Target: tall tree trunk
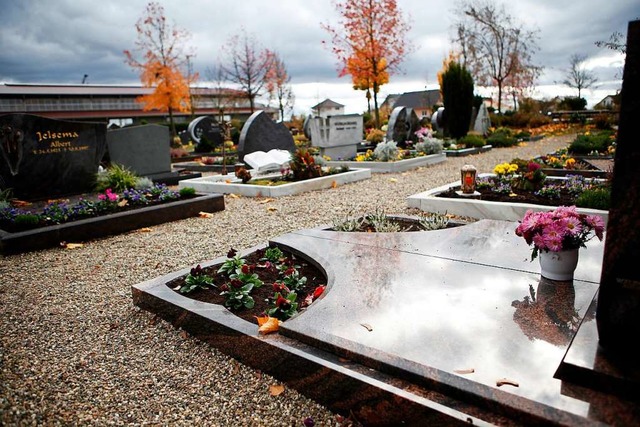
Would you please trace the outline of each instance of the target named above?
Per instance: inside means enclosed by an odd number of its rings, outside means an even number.
[[[498,110],[499,114],[502,114],[501,106],[502,98],[502,81],[498,81]]]
[[[371,114],[371,94],[369,89],[366,90],[366,95],[368,107],[368,113]]]
[[[168,109],[169,118],[170,122],[171,138],[171,143],[173,143],[173,139],[177,134],[174,121],[173,114],[173,110],[171,106],[169,106]]]
[[[378,106],[377,95],[379,88],[377,83],[374,83],[373,90],[374,107],[375,115],[375,121],[376,129],[379,129],[380,127],[379,107]]]

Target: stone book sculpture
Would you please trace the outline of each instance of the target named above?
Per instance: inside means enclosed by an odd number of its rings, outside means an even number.
[[[291,154],[288,150],[273,149],[267,152],[261,151],[256,151],[249,154],[245,155],[243,161],[258,173],[262,173],[276,170],[278,171],[291,160]]]

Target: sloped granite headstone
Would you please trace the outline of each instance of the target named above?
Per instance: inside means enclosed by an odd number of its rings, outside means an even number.
[[[417,139],[414,133],[420,128],[420,121],[415,112],[412,108],[399,106],[395,108],[392,112],[389,120],[386,138],[389,141],[394,141],[401,147],[405,145],[405,142],[409,140],[416,141]]]
[[[141,176],[146,176],[151,178],[155,175],[171,172],[170,141],[170,132],[167,126],[148,124],[150,125],[133,126],[107,132],[107,142],[110,161],[123,166]]]
[[[8,114],[0,117],[0,188],[11,188],[15,197],[30,200],[49,198],[66,195],[79,194],[92,190],[99,164],[105,152],[107,127],[105,123],[78,122],[57,120],[28,114]]]
[[[237,149],[239,160],[242,161],[245,155],[257,151],[262,151],[267,152],[273,149],[280,149],[292,152],[296,150],[294,139],[287,127],[282,123],[276,123],[263,111],[257,111],[252,114],[244,125],[241,132]]]
[[[491,126],[491,122],[488,110],[485,104],[483,102],[479,108],[476,116],[473,128],[474,131],[479,133],[485,136],[488,134],[488,130]]]
[[[197,143],[201,142],[202,138],[204,138],[216,147],[222,145],[224,139],[222,130],[218,122],[215,121],[212,117],[206,116],[202,116],[196,118],[188,124],[187,132],[191,139]]]

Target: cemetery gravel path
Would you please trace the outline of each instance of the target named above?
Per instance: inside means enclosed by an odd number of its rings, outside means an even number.
[[[388,213],[411,213],[406,205],[406,197],[459,179],[460,166],[469,163],[476,165],[479,173],[492,171],[495,165],[516,157],[528,158],[568,146],[574,135],[547,138],[518,147],[496,149],[474,156],[448,159],[444,163],[403,173],[373,175],[372,179],[335,188],[271,200],[225,196],[226,209],[207,219],[193,218],[157,226],[149,232],[138,231],[87,242],[82,248],[71,250],[57,248],[0,258],[0,425],[234,425],[300,426],[305,417],[312,417],[318,425],[336,425],[335,414],[291,389],[278,396],[270,396],[268,389],[276,380],[239,363],[132,304],[130,285],[226,254],[229,248],[245,249],[287,232],[331,223],[334,218],[344,217],[352,209],[365,213],[381,206]]]

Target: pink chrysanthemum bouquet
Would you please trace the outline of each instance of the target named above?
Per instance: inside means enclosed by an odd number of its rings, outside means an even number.
[[[533,244],[531,261],[535,259],[541,250],[555,252],[586,247],[585,243],[595,236],[602,241],[604,229],[604,222],[599,216],[582,214],[578,213],[575,206],[562,206],[550,212],[534,212],[528,209],[516,230],[516,235],[523,237],[529,245]]]

